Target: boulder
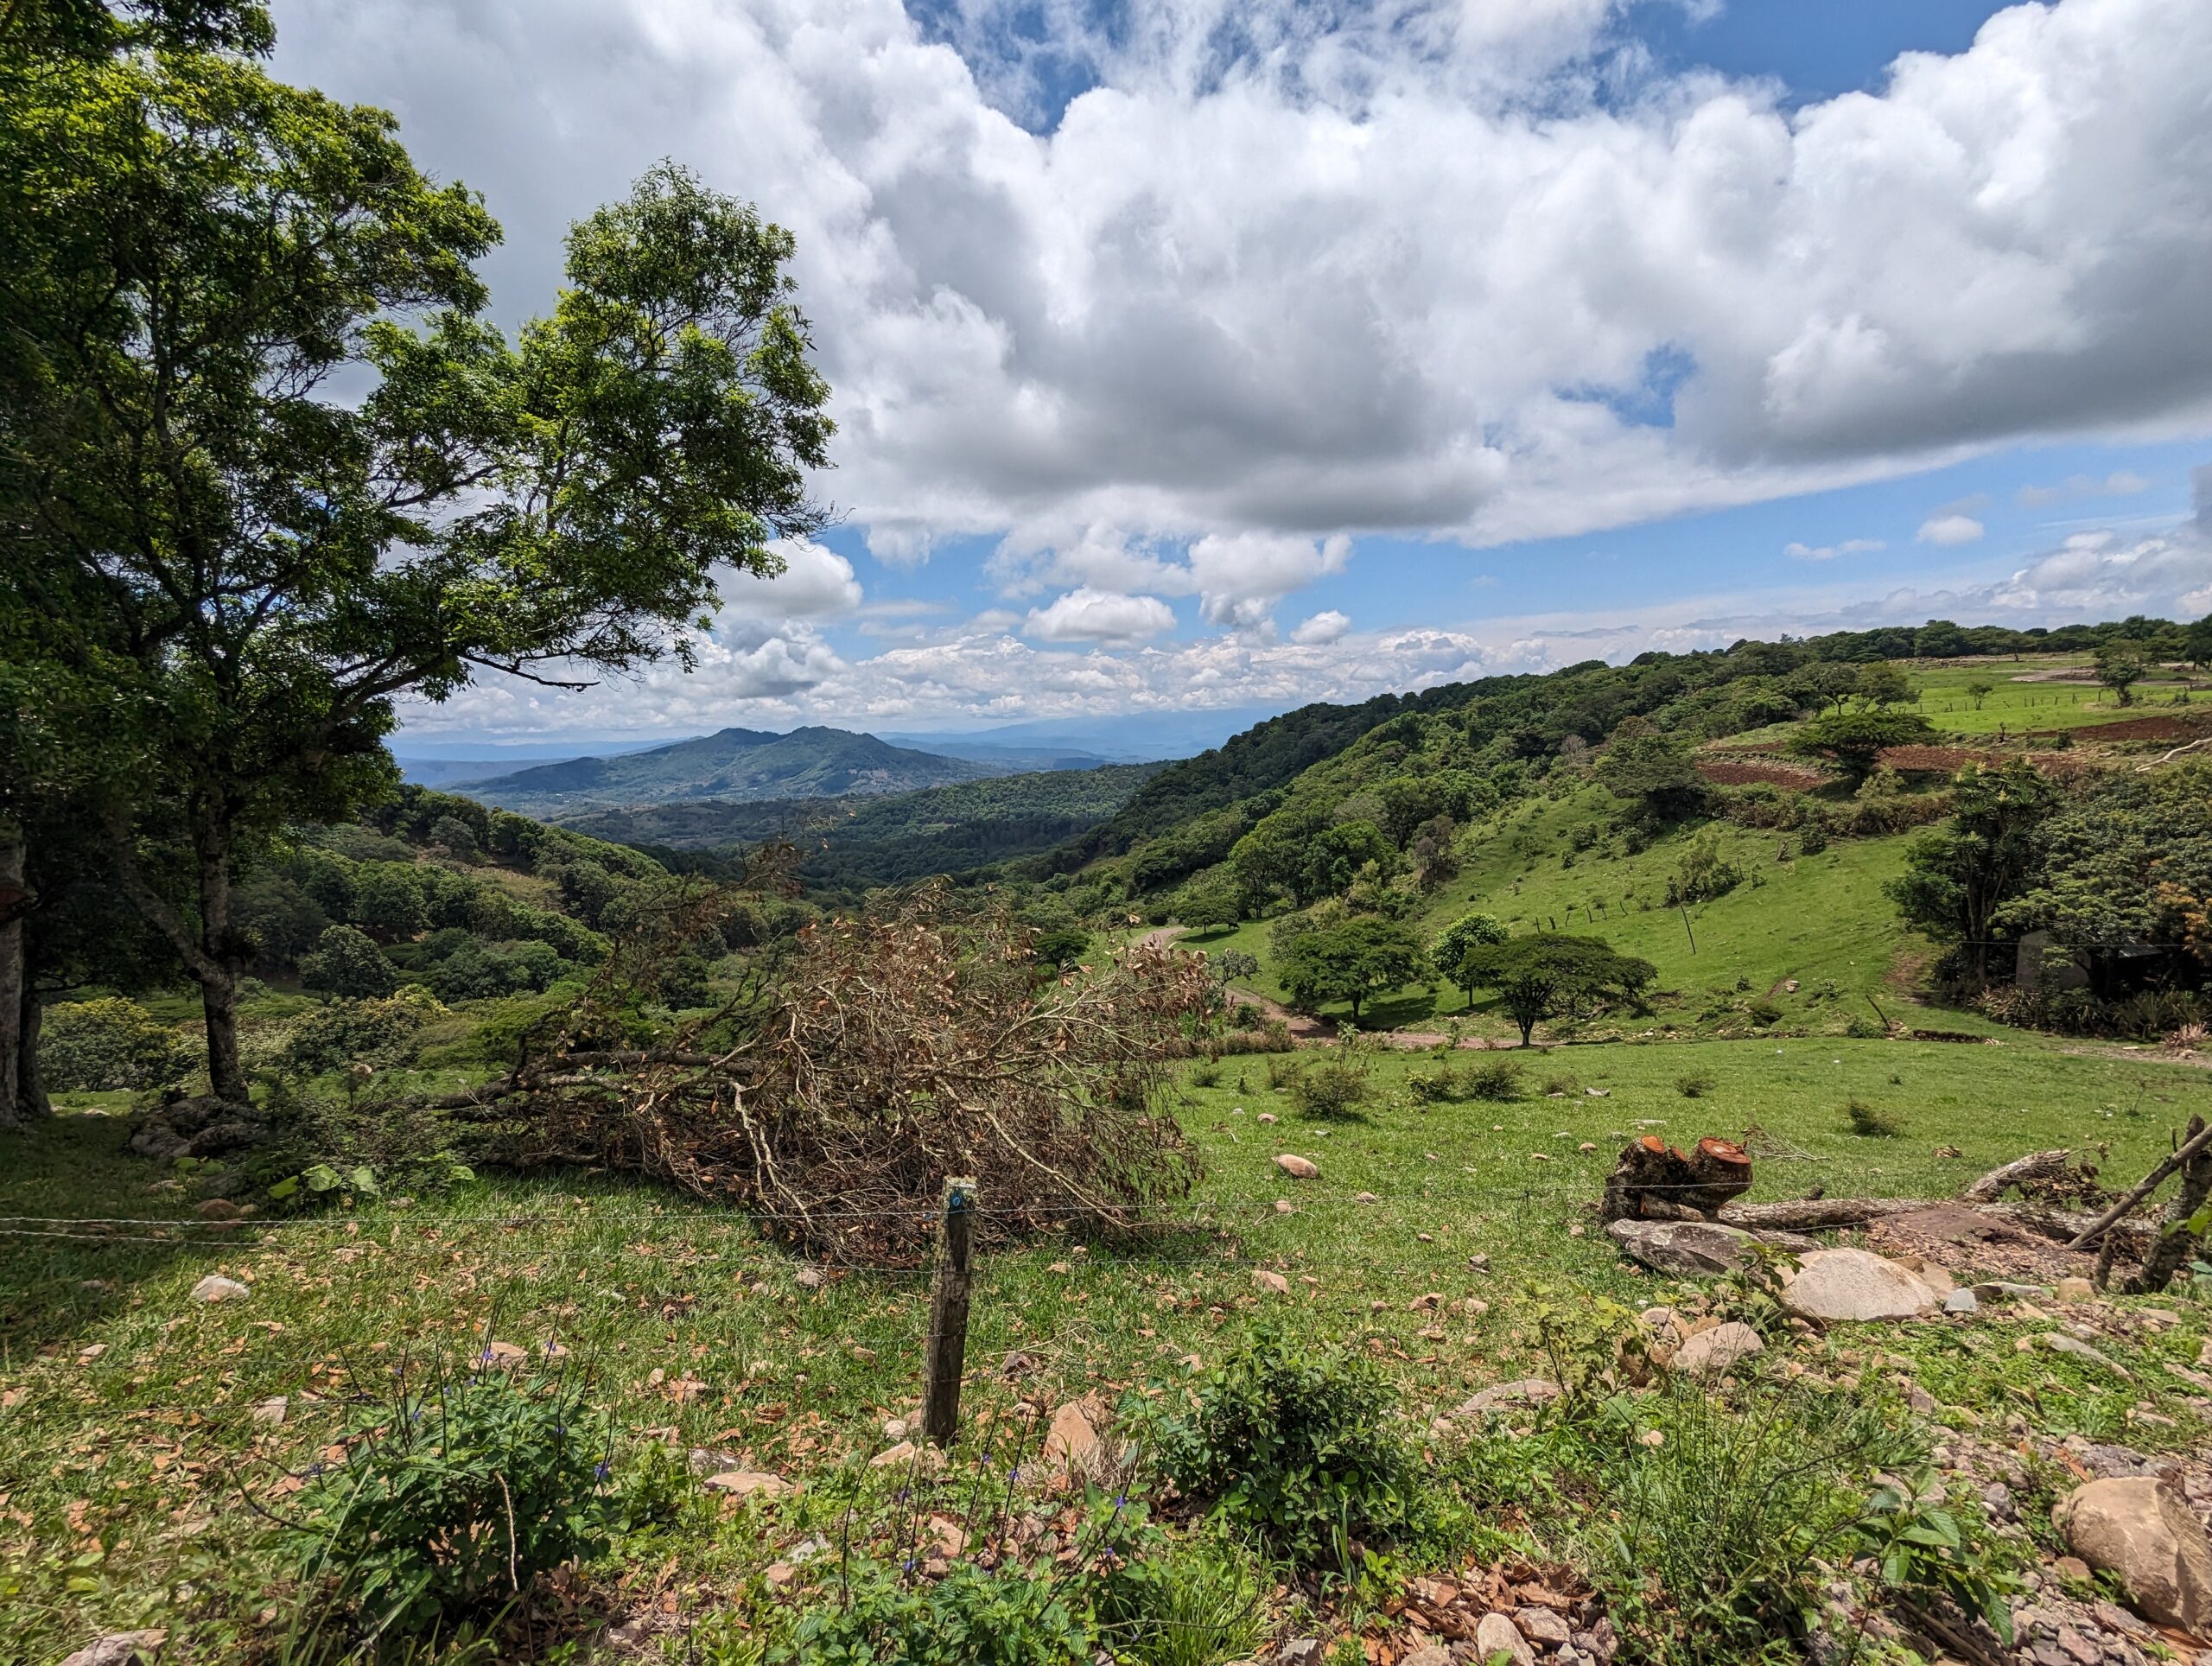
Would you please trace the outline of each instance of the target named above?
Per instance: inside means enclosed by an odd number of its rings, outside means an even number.
[[[1478,1659],[1490,1661],[1503,1653],[1516,1666],[1535,1666],[1535,1655],[1523,1636],[1508,1616],[1498,1612],[1485,1613],[1478,1624],[1474,1642]]]
[[[1708,1277],[1733,1270],[1744,1262],[1757,1241],[1750,1232],[1715,1223],[1680,1221],[1642,1221],[1624,1218],[1608,1223],[1605,1232],[1627,1256],[1655,1270],[1675,1276]]]
[[[1744,1323],[1732,1321],[1690,1336],[1677,1351],[1671,1363],[1675,1370],[1693,1374],[1721,1374],[1742,1360],[1764,1351],[1764,1344],[1755,1330]]]
[[[1550,1609],[1530,1606],[1517,1609],[1512,1618],[1516,1627],[1525,1637],[1550,1647],[1558,1648],[1569,1646],[1572,1637],[1571,1629],[1565,1618]]]
[[[912,1442],[903,1440],[879,1453],[868,1460],[871,1467],[882,1468],[893,1467],[911,1461],[915,1455],[916,1448]]]
[[[1294,1154],[1281,1154],[1274,1158],[1274,1165],[1290,1177],[1304,1180],[1318,1179],[1319,1173],[1319,1167],[1307,1158]]]
[[[2094,1288],[2088,1278],[2079,1276],[2070,1276],[2059,1279],[2056,1287],[2056,1299],[2062,1303],[2072,1303],[2088,1300],[2094,1296]]]
[[[1855,1248],[1822,1249],[1804,1257],[1780,1298],[1787,1310],[1806,1319],[1827,1321],[1865,1321],[1917,1316],[1938,1307],[1942,1299],[1936,1290],[1905,1268],[1882,1256]]]
[[[1979,1311],[1980,1300],[1973,1288],[1961,1288],[1952,1290],[1945,1294],[1942,1300],[1942,1312],[1956,1315],[1972,1315]]]
[[[192,1286],[190,1296],[193,1300],[206,1303],[216,1303],[246,1299],[251,1295],[251,1287],[219,1275],[208,1275]]]
[[[1103,1408],[1087,1398],[1069,1402],[1058,1408],[1052,1420],[1042,1448],[1042,1457],[1046,1463],[1063,1469],[1082,1471],[1096,1464],[1103,1447],[1100,1432],[1105,1420]]]
[[[2152,1477],[2093,1480],[2075,1489],[2055,1509],[2053,1520],[2071,1549],[2092,1567],[2113,1574],[2143,1616],[2202,1637],[2212,1634],[2212,1547],[2194,1515],[2180,1495]]]

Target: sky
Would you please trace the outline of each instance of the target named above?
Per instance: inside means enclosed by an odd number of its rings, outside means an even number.
[[[786,227],[839,431],[817,490],[842,515],[770,581],[734,575],[690,675],[669,665],[574,695],[496,680],[404,714],[407,737],[447,743],[634,738],[817,722],[917,733],[1022,721],[1274,707],[1763,635],[1947,618],[2024,626],[2212,607],[2212,4],[2164,0],[276,0],[281,73],[394,112],[419,164],[481,191],[506,233],[485,268],[508,327],[550,307],[565,226],[670,156]]]

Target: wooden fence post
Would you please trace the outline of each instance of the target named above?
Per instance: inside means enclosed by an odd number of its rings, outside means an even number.
[[[944,1180],[938,1238],[924,1397],[923,1425],[926,1439],[942,1448],[957,1436],[969,1310],[971,1229],[978,1188],[973,1178],[953,1178]]]

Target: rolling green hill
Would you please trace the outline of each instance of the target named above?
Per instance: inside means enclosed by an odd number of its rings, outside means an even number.
[[[642,753],[566,760],[476,781],[452,784],[454,792],[540,819],[565,821],[594,811],[703,799],[754,800],[840,797],[848,794],[895,793],[1005,773],[1000,766],[893,747],[868,734],[810,726],[784,734],[734,728]]]

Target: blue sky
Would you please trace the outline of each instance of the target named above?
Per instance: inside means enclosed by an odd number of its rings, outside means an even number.
[[[823,722],[910,731],[1041,718],[1271,706],[1760,634],[1943,617],[2028,625],[2122,614],[2212,612],[2212,515],[2191,476],[2212,458],[2212,10],[2196,0],[2067,0],[2006,8],[1965,0],[1378,0],[1319,7],[1297,0],[400,0],[373,22],[340,0],[278,0],[281,67],[335,94],[392,107],[418,160],[483,189],[509,235],[488,268],[504,323],[543,309],[556,277],[560,229],[668,155],[788,225],[842,430],[823,490],[847,515],[771,585],[738,578],[695,677],[664,671],[574,696],[491,684],[406,717],[423,740],[579,740]]]

